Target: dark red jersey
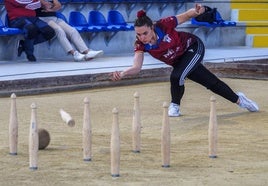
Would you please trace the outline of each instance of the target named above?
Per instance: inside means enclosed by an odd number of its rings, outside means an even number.
[[[137,51],[141,51],[150,53],[150,55],[159,60],[169,65],[173,65],[177,58],[178,58],[185,52],[188,47],[196,41],[196,37],[190,33],[184,32],[179,32],[175,30],[176,26],[178,25],[177,20],[178,19],[174,16],[173,16],[161,19],[155,23],[154,27],[158,40],[157,38],[157,43],[154,45],[148,44],[144,44],[140,41],[137,39],[135,43],[135,52]]]
[[[31,17],[36,16],[35,9],[40,8],[41,6],[41,4],[39,0],[6,0],[4,1],[6,10],[10,21],[11,20],[21,17]]]

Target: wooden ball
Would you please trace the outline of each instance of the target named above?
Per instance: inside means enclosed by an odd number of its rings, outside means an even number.
[[[42,128],[40,128],[39,130],[38,128],[39,142],[39,150],[42,150],[46,148],[49,144],[50,140],[50,136],[48,131]]]

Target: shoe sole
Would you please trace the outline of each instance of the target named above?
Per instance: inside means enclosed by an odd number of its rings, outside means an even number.
[[[75,62],[81,62],[85,60],[85,57],[84,57],[80,59],[74,59]]]
[[[89,61],[95,58],[102,56],[104,52],[101,52],[97,54],[93,57],[87,58],[85,56],[85,60],[88,61]]]
[[[181,115],[175,115],[177,116],[172,115],[174,116],[169,115],[169,117],[179,117]]]
[[[179,113],[178,115],[170,115],[168,114],[169,117],[178,117],[182,114]]]

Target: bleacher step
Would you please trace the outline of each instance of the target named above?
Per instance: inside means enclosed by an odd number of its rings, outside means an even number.
[[[268,34],[268,21],[267,23],[267,27],[254,27],[256,26],[252,27],[248,26],[246,29],[246,34]]]
[[[264,3],[254,3],[256,2],[252,3],[252,2],[250,3],[231,3],[231,8],[234,9],[268,9],[268,5],[267,1],[266,3],[262,2]]]
[[[268,34],[247,34],[246,39],[246,46],[257,48],[262,47],[268,47]]]
[[[231,16],[231,20],[234,21],[267,21],[268,19],[268,9],[232,9]]]

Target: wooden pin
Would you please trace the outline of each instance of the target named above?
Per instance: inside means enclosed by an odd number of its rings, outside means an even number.
[[[209,157],[212,158],[216,158],[217,156],[217,120],[216,109],[215,104],[216,100],[214,96],[211,96],[210,101],[210,112],[209,127],[208,131],[209,149]]]
[[[89,104],[89,100],[86,96],[86,98],[84,98],[84,107],[83,124],[83,129],[82,133],[83,139],[83,160],[86,161],[91,161],[91,150],[92,146],[91,135],[91,124],[90,115]]]
[[[68,113],[62,109],[60,109],[60,114],[62,119],[67,125],[71,127],[75,126],[75,122],[73,118],[71,117],[69,113]]]
[[[37,170],[38,166],[37,167],[38,155],[39,142],[38,129],[38,125],[36,121],[36,107],[35,103],[32,103],[31,108],[32,109],[31,114],[30,130],[29,135],[29,168],[32,170]]]
[[[18,121],[17,116],[16,99],[16,95],[13,93],[11,96],[11,106],[10,113],[9,130],[9,144],[10,150],[9,154],[12,155],[17,155],[18,136]]]
[[[140,111],[139,96],[138,92],[135,92],[134,95],[134,103],[133,114],[132,131],[132,136],[133,148],[133,152],[138,153],[140,152],[141,144],[141,139],[140,135],[141,131],[141,124]]]
[[[111,152],[111,176],[114,177],[118,177],[120,176],[119,172],[120,166],[120,137],[119,128],[118,115],[118,111],[115,107],[112,112],[113,112],[113,120],[111,132],[111,148],[110,146]]]
[[[169,103],[165,102],[163,104],[163,118],[162,123],[161,140],[161,144],[162,162],[162,167],[166,168],[170,167],[170,127],[168,113],[168,104]]]

